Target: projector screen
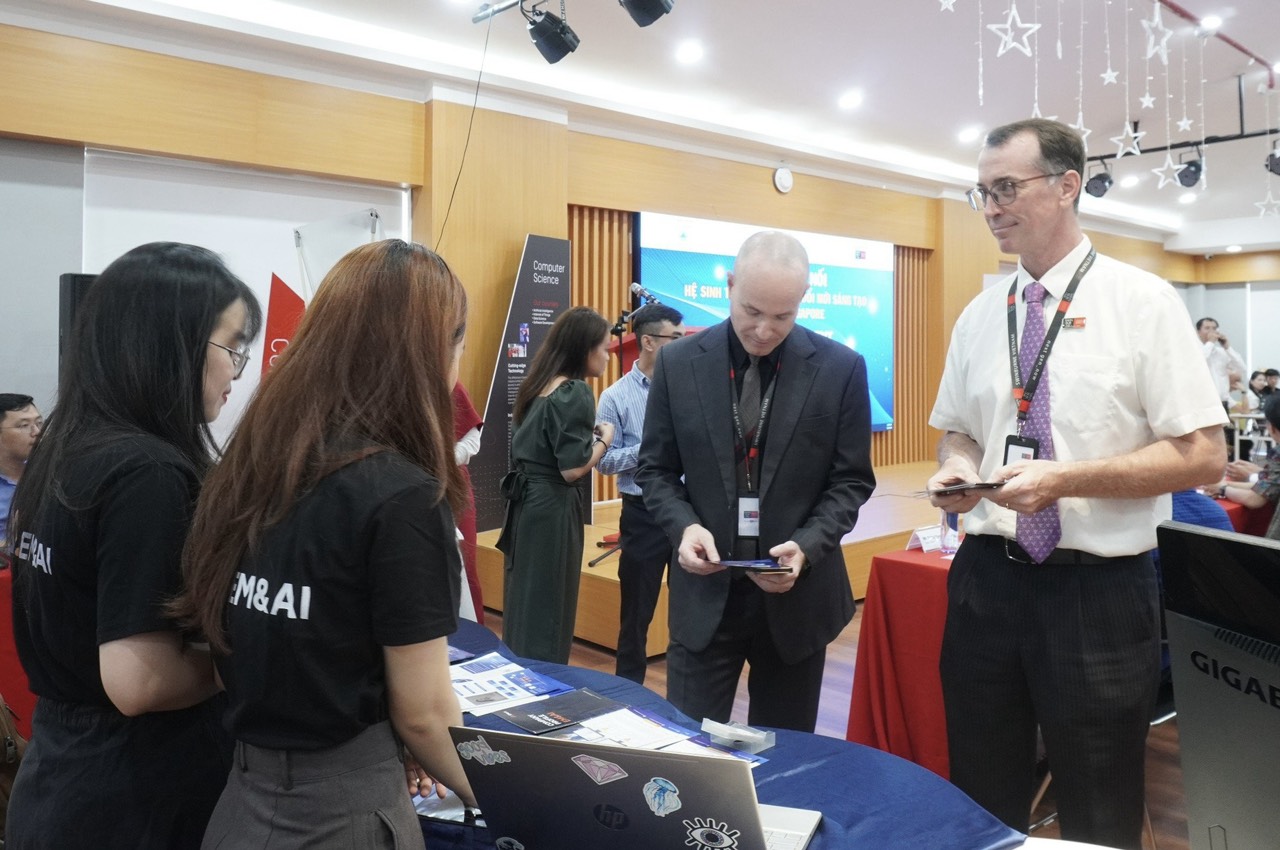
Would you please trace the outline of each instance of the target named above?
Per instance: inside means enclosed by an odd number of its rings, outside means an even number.
[[[891,243],[787,230],[805,246],[810,259],[810,287],[799,307],[798,324],[854,349],[865,358],[867,368],[873,431],[893,429],[893,301],[894,247]],[[752,225],[640,212],[637,229],[639,281],[653,296],[682,313],[686,327],[699,328],[719,323],[729,316],[727,277],[739,248],[749,235],[766,228]]]

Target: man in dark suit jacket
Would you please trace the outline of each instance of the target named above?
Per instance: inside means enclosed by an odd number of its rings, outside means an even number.
[[[793,236],[763,231],[744,242],[728,280],[731,318],[696,335],[665,346],[654,368],[637,475],[646,505],[677,549],[669,579],[668,699],[691,717],[728,721],[744,660],[749,664],[750,723],[812,732],[816,722],[826,647],[850,621],[855,610],[840,543],[875,486],[870,459],[870,413],[865,363],[854,351],[794,324],[810,276],[807,254]],[[766,573],[719,565],[721,556],[735,559],[774,558],[787,569]]]

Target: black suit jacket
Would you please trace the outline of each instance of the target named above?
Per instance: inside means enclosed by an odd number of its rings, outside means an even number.
[[[787,663],[796,663],[833,640],[854,615],[854,604],[839,539],[854,527],[859,509],[875,487],[870,461],[870,409],[864,360],[856,352],[796,325],[784,344],[768,423],[761,472],[761,552],[793,539],[804,552],[810,568],[787,593],[766,595],[767,620],[780,657]],[[737,529],[735,510],[737,489],[727,321],[664,347],[656,363],[650,390],[637,476],[647,507],[677,548],[687,526],[700,523],[712,533],[721,557],[730,557]],[[707,647],[722,617],[733,570],[702,576],[685,572],[674,557],[668,579],[671,638],[697,652]]]

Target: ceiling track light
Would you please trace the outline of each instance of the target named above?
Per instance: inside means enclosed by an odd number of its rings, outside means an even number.
[[[1268,156],[1264,164],[1267,170],[1273,175],[1280,176],[1280,142],[1278,142],[1275,148]]]
[[[643,27],[648,26],[658,19],[672,10],[675,0],[619,0],[619,4],[627,11],[638,26]]]
[[[1176,173],[1176,177],[1179,184],[1187,188],[1194,187],[1200,180],[1203,170],[1203,156],[1198,145],[1194,154],[1194,158],[1187,160],[1184,155],[1180,159],[1182,163]]]
[[[1097,198],[1101,198],[1107,193],[1114,183],[1112,176],[1104,163],[1101,170],[1097,171],[1089,177],[1085,185],[1085,191],[1090,195]]]
[[[532,42],[546,61],[551,64],[555,64],[577,48],[581,40],[568,25],[562,17],[538,8],[542,3],[536,3],[526,12],[522,3],[521,8],[528,22],[528,29]],[[560,3],[562,16],[564,15],[564,0]]]

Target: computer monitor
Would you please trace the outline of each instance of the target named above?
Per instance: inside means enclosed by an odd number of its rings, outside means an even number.
[[[1183,777],[1187,800],[1191,850],[1219,850],[1274,847],[1280,832],[1280,806],[1276,806],[1275,789],[1280,786],[1280,541],[1166,521],[1158,529],[1170,652],[1178,720]]]

